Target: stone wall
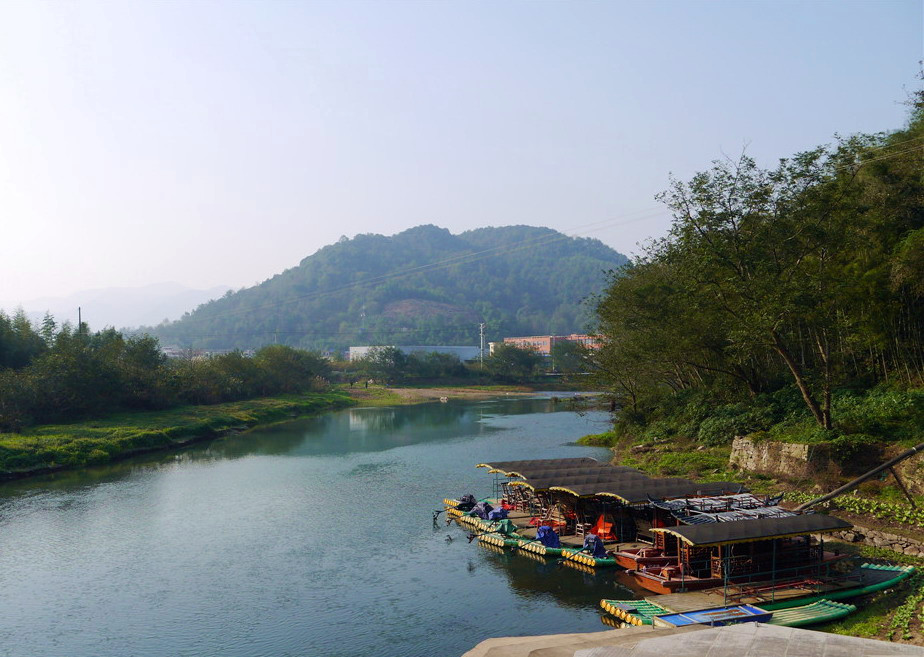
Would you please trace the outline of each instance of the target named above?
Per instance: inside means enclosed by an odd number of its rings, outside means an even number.
[[[894,467],[903,481],[912,494],[919,495],[924,494],[924,458],[920,455],[914,455],[903,461]],[[886,459],[895,456],[905,448],[895,447],[886,455]],[[887,483],[893,483],[890,476]]]
[[[772,475],[783,478],[808,478],[822,473],[831,474],[839,474],[839,468],[831,458],[830,449],[826,444],[816,445],[767,441],[756,441],[750,438],[740,436],[734,438],[729,462],[730,466],[742,470]]]
[[[851,530],[833,533],[828,536],[851,542],[860,542],[870,545],[917,557],[924,557],[924,543],[914,539],[856,525]]]

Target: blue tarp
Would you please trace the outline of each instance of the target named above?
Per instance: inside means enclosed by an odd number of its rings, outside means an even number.
[[[483,519],[488,519],[488,516],[494,507],[485,501],[477,503],[469,514],[471,516],[477,516]]]
[[[584,542],[583,551],[587,552],[596,558],[605,558],[608,556],[602,540],[596,534],[586,534]]]
[[[488,517],[489,520],[500,520],[508,518],[508,510],[503,508],[495,508],[489,512]]]
[[[543,545],[548,548],[560,548],[561,545],[558,534],[549,526],[543,525],[538,528],[537,533],[537,540]]]

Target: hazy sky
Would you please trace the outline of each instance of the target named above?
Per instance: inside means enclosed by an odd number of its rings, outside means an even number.
[[[194,287],[253,285],[341,237],[367,232],[390,234],[421,223],[435,223],[456,232],[480,226],[525,223],[598,238],[628,254],[640,240],[663,234],[669,220],[652,197],[665,186],[669,172],[685,178],[724,153],[735,155],[744,146],[764,164],[843,134],[899,128],[906,117],[905,99],[924,56],[922,0],[752,2],[398,2],[202,2],[18,2],[5,0],[0,12],[0,303],[91,288],[175,281]]]

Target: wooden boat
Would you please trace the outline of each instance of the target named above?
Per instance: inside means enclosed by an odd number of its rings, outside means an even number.
[[[651,546],[643,546],[645,547],[626,548],[616,551],[613,555],[617,565],[628,570],[635,570],[657,566],[666,566],[676,561],[676,556],[665,555],[662,549]]]
[[[638,568],[630,572],[640,586],[659,594],[706,589],[733,582],[824,574],[831,564],[847,557],[834,552],[825,552],[823,544],[815,544],[810,536],[838,531],[851,527],[850,523],[834,517],[820,514],[807,514],[782,517],[770,517],[668,527],[652,528],[652,532],[662,536],[663,556],[671,556],[673,561]]]

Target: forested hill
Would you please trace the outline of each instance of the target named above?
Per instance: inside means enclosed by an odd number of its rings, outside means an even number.
[[[485,321],[487,340],[509,335],[563,333],[584,330],[591,312],[581,301],[603,289],[606,272],[625,263],[627,258],[595,239],[571,238],[551,229],[522,226],[481,228],[456,235],[430,224],[389,236],[365,234],[324,247],[291,268],[252,288],[247,288],[202,305],[176,322],[147,329],[167,345],[213,348],[247,348],[274,342],[309,348],[340,348],[353,344],[478,344],[478,322]]]

